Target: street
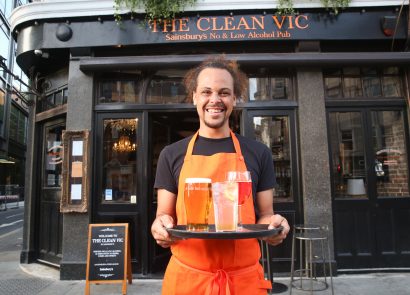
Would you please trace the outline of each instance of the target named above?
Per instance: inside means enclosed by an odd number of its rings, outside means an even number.
[[[24,213],[24,207],[22,206],[16,208],[14,204],[8,204],[7,210],[0,211],[0,253],[11,251],[19,252],[21,250],[22,238],[22,233]]]

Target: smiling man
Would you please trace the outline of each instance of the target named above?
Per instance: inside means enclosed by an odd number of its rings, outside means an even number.
[[[157,168],[155,184],[158,194],[158,203],[157,214],[151,229],[154,238],[161,247],[171,247],[172,255],[165,274],[163,285],[162,294],[267,294],[267,290],[271,288],[271,282],[264,279],[263,270],[259,263],[260,255],[259,245],[257,239],[225,240],[206,240],[196,239],[178,240],[171,237],[165,229],[187,223],[183,203],[184,182],[187,177],[202,177],[211,178],[213,182],[224,181],[226,172],[231,170],[250,171],[252,178],[252,196],[242,207],[242,221],[246,224],[262,223],[274,227],[283,226],[283,231],[279,234],[265,239],[269,244],[278,245],[285,239],[289,231],[289,225],[285,218],[273,212],[273,189],[276,183],[270,150],[263,144],[232,132],[229,126],[229,118],[239,97],[245,97],[247,78],[239,69],[236,62],[226,60],[222,56],[205,61],[188,72],[184,80],[188,95],[196,107],[201,126],[196,134],[165,147],[160,156]]]

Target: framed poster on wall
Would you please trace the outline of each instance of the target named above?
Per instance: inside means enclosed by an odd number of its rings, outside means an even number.
[[[60,205],[60,210],[62,213],[73,212],[87,212],[88,186],[88,155],[89,145],[88,141],[89,137],[89,130],[83,130],[79,131],[65,130],[62,135],[64,155],[63,157],[62,186],[62,197]]]

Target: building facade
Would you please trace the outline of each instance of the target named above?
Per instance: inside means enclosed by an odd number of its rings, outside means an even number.
[[[27,88],[24,84],[29,81],[27,77],[15,61],[15,55],[16,43],[12,36],[11,23],[10,25],[9,18],[13,9],[17,7],[28,3],[30,1],[0,1],[0,19],[1,23],[0,38],[0,61],[1,65],[0,72],[0,210],[7,208],[6,202],[15,201],[24,198],[25,166],[25,157],[27,138],[28,109],[26,97]]]
[[[123,9],[121,24],[116,23],[111,1],[49,1],[33,2],[14,10],[11,17],[12,31],[17,43],[17,62],[41,95],[32,96],[26,170],[26,215],[21,262],[39,261],[60,267],[61,279],[80,279],[85,277],[88,223],[130,223],[132,269],[135,276],[161,277],[169,257],[169,250],[158,247],[149,232],[156,210],[156,194],[153,187],[157,158],[164,146],[192,134],[199,126],[195,108],[186,99],[181,80],[187,70],[209,56],[222,53],[238,62],[249,78],[248,96],[240,99],[230,125],[234,131],[265,143],[272,151],[277,182],[274,210],[286,216],[290,223],[315,223],[327,226],[331,238],[332,260],[337,271],[388,269],[408,269],[410,265],[410,236],[405,225],[410,223],[409,172],[408,68],[410,61],[408,49],[408,5],[402,6],[401,1],[353,2],[349,8],[336,15],[311,2],[298,5],[298,14],[276,15],[276,2],[254,1],[251,5],[246,1],[203,1],[167,22],[155,21],[147,23],[142,12],[130,13]],[[74,194],[62,165],[62,136],[65,131],[89,131],[87,148],[88,162],[81,195]],[[290,237],[280,246],[271,248],[272,267],[276,273],[290,273],[291,241]],[[86,210],[60,210],[61,200],[73,207],[79,199],[86,202]],[[71,198],[66,199],[67,189]]]

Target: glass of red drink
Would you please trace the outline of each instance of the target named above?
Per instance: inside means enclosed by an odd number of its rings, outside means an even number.
[[[238,229],[242,229],[242,217],[241,210],[242,206],[247,200],[251,195],[252,188],[252,184],[251,175],[249,171],[228,171],[226,177],[227,181],[232,181],[238,183]]]

